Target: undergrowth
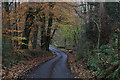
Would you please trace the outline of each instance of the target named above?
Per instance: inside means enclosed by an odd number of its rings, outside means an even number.
[[[3,55],[2,59],[3,57],[2,63],[3,65],[1,66],[6,67],[11,67],[16,64],[18,63],[22,63],[25,64],[25,61],[31,60],[38,57],[45,57],[53,55],[52,54],[52,52],[51,51],[47,52],[49,51],[42,51],[42,50],[38,48],[39,49],[35,49],[31,50],[33,49],[29,50],[31,49],[23,50],[9,51],[9,54],[8,52],[4,53],[5,52],[4,50]]]
[[[93,71],[93,75],[98,78],[101,78],[113,80],[120,80],[120,73],[119,56],[118,41],[118,34],[114,33],[112,36],[112,38],[108,44],[102,45],[101,45],[99,49],[87,50],[89,51],[85,50],[87,51],[84,50],[85,46],[84,45],[83,49],[80,49],[80,50],[75,56],[78,62],[81,61],[85,62],[85,64],[87,67],[89,69]],[[88,46],[88,45],[89,44],[85,45]],[[81,54],[80,52],[81,50]],[[79,58],[78,56],[79,54]]]

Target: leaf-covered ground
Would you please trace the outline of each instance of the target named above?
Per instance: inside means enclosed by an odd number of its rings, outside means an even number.
[[[80,63],[76,62],[74,55],[74,52],[69,50],[61,50],[64,51],[68,56],[68,64],[70,69],[72,73],[76,75],[75,78],[88,79],[93,78],[93,72],[87,69],[82,63],[83,62],[78,62]]]
[[[25,63],[18,63],[12,67],[11,68],[5,67],[2,69],[2,77],[3,79],[12,78],[20,78],[24,77],[31,71],[36,67],[41,64],[55,57],[56,55],[54,52],[53,55],[45,57],[40,57],[34,58],[34,59],[29,61],[25,61]]]

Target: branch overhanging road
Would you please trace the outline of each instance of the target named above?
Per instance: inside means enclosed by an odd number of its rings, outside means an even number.
[[[59,50],[52,47],[49,47],[50,50],[56,53],[57,56],[54,58],[48,61],[41,65],[34,71],[30,74],[29,74],[27,78],[72,78],[73,77],[70,71],[67,66],[67,55],[63,52]]]

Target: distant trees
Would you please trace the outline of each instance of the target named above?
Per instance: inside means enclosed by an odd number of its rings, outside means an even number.
[[[49,51],[49,47],[55,37],[54,36],[56,31],[61,31],[61,33],[59,37],[57,37],[57,40],[60,41],[62,36],[65,48],[68,45],[78,52],[75,54],[76,58],[77,61],[81,59],[84,61],[89,69],[96,71],[96,74],[100,75],[103,77],[107,77],[111,78],[118,79],[120,67],[118,65],[119,56],[120,48],[120,3],[107,3],[99,2],[101,3],[89,2],[81,2],[80,4],[76,3],[65,3],[45,2],[46,3],[40,2],[24,2],[20,4],[20,2],[3,2],[2,9],[3,7],[2,26],[3,26],[2,31],[2,44],[3,52],[5,53],[9,50],[37,49],[36,48],[39,43],[41,49]],[[7,57],[11,55],[8,54],[3,54],[3,57]],[[111,69],[114,73],[110,74],[109,70],[110,72]],[[38,40],[40,41],[38,44]]]
[[[88,9],[87,13],[89,13],[84,15],[88,16],[88,27],[86,27],[87,31],[86,29],[87,33],[87,35],[89,35],[88,31],[89,31],[87,28],[93,27],[91,29],[92,32],[97,32],[93,34],[97,34],[96,38],[95,40],[95,36],[91,34],[90,35],[92,36],[88,36],[88,39],[92,38],[91,39],[93,40],[91,41],[96,41],[92,43],[94,44],[93,45],[95,44],[98,48],[103,44],[105,44],[109,43],[111,33],[115,31],[116,28],[114,27],[119,25],[115,25],[118,24],[118,21],[114,21],[112,20],[117,20],[119,19],[117,18],[115,19],[115,16],[118,16],[119,12],[119,3],[115,3],[111,4],[113,3],[93,3],[95,4],[88,3],[87,6],[90,6]],[[113,19],[112,16],[110,16],[110,13],[114,12],[112,11],[108,11],[111,10],[110,7],[110,6],[114,9],[111,9],[117,12],[113,13],[114,17],[113,15]],[[117,5],[115,6],[114,4],[115,4]],[[108,7],[109,5],[109,9]],[[113,22],[112,22],[110,21],[113,21]]]
[[[109,78],[114,80],[118,80],[120,79],[119,74],[120,68],[118,64],[119,64],[119,60],[120,44],[120,22],[119,24],[120,18],[120,3],[116,2],[112,3],[108,2],[107,3],[101,2],[97,3],[91,2],[82,2],[79,4],[74,5],[74,3],[70,5],[74,11],[73,14],[75,15],[74,18],[71,19],[75,21],[76,22],[72,22],[72,26],[70,28],[70,25],[65,25],[64,23],[63,27],[60,28],[63,39],[64,40],[66,39],[67,46],[70,46],[66,48],[66,49],[70,48],[77,52],[75,55],[76,61],[80,61],[84,62],[88,69],[92,70],[94,72],[93,75],[98,78],[105,78],[103,79]],[[113,71],[112,72],[112,73],[109,72]]]
[[[85,32],[83,35],[85,34],[86,35],[84,39],[85,43],[82,43],[79,45],[84,45],[79,48],[79,52],[76,54],[78,59],[85,61],[89,69],[93,70],[97,73],[94,73],[99,75],[100,76],[95,75],[99,78],[107,78],[119,80],[120,79],[119,74],[120,67],[118,66],[118,62],[119,58],[117,56],[119,51],[118,47],[119,43],[119,31],[118,31],[120,27],[119,28],[119,24],[120,16],[119,18],[120,10],[119,12],[120,6],[120,4],[116,2],[117,3],[104,3],[100,2],[102,3],[96,3],[90,4],[92,3],[85,4],[88,6],[84,7],[89,9],[85,10],[86,13],[81,14],[88,16],[85,18],[89,21],[84,23],[86,24],[84,25],[83,25]],[[113,73],[108,73],[111,71],[113,71]],[[83,49],[80,48],[82,47]],[[79,41],[81,42],[81,40]],[[86,42],[86,46],[85,44]],[[79,58],[78,56],[79,54]]]
[[[12,41],[10,42],[12,47],[14,47],[16,49],[29,49],[29,48],[31,45],[33,49],[35,49],[37,45],[37,41],[39,36],[38,35],[40,31],[40,45],[42,50],[49,50],[49,46],[57,28],[58,21],[59,23],[61,19],[59,18],[63,18],[65,14],[59,11],[60,10],[63,11],[59,7],[66,9],[64,8],[70,8],[66,4],[58,3],[57,4],[53,2],[47,3],[38,3],[40,2],[34,3],[36,2],[30,3],[24,2],[20,4],[21,3],[14,2],[10,3],[4,2],[4,7],[5,11],[3,11],[5,16],[6,16],[7,21],[7,25],[4,24],[6,27],[7,28],[3,27],[5,33],[7,33],[8,30],[10,34],[8,34],[7,36],[11,35],[11,39]],[[64,19],[68,17],[66,15],[66,17]],[[56,9],[60,9],[58,10]],[[32,35],[32,39],[31,37]],[[30,42],[31,40],[31,44]],[[63,5],[65,6],[62,6]],[[5,21],[4,22],[5,24]]]

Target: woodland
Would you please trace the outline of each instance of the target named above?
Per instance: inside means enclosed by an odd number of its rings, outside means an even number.
[[[10,68],[19,63],[20,64],[25,64],[26,61],[31,60],[38,57],[43,58],[41,57],[49,56],[53,55],[51,50],[50,52],[49,47],[52,46],[59,49],[68,50],[73,52],[74,58],[77,63],[82,62],[82,63],[88,70],[93,71],[94,77],[92,78],[97,78],[96,80],[100,78],[112,80],[120,80],[120,63],[119,65],[120,57],[120,3],[118,2],[78,2],[80,3],[74,2],[21,2],[2,2],[2,69]]]

